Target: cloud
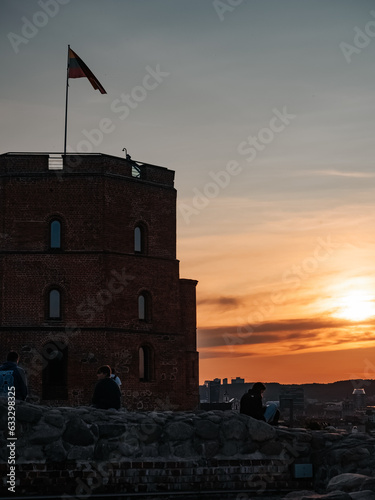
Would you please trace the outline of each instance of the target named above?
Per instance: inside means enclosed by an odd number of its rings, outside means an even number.
[[[197,305],[200,306],[208,305],[209,306],[216,306],[222,308],[220,309],[228,310],[235,309],[239,306],[240,306],[242,302],[238,298],[234,297],[227,297],[221,296],[219,297],[205,298],[197,300]]]
[[[202,349],[199,353],[199,359],[203,359],[228,358],[228,352],[223,350]],[[247,352],[233,352],[230,357],[233,358],[243,358],[251,356],[255,356],[255,353]]]
[[[333,169],[329,169],[331,170],[312,170],[306,171],[304,172],[311,175],[330,176],[339,176],[343,177],[362,178],[373,178],[375,177],[375,173],[369,172],[345,172]]]
[[[310,318],[306,319],[296,319],[262,323],[257,325],[233,325],[215,328],[199,328],[198,333],[198,339],[199,349],[217,349],[230,347],[232,352],[241,352],[245,348],[263,345],[264,347],[271,346],[281,349],[294,351],[305,349],[322,349],[349,344],[355,346],[375,342],[375,333],[367,329],[375,324],[375,318],[355,324],[355,330],[353,323],[348,320],[333,318]]]

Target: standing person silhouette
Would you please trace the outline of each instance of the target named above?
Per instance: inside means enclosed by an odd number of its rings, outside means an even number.
[[[13,372],[13,384],[15,388],[15,398],[19,400],[25,400],[27,396],[28,392],[26,376],[23,368],[18,366],[19,358],[19,354],[14,351],[10,351],[7,356],[7,360],[0,367],[0,372]]]
[[[98,381],[95,387],[92,399],[92,403],[96,408],[105,409],[111,409],[109,408],[119,409],[121,406],[121,392],[118,385],[111,377],[111,368],[107,365],[103,365],[98,369],[97,374]]]

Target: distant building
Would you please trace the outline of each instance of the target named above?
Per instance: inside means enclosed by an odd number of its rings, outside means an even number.
[[[208,403],[219,403],[220,401],[220,395],[221,379],[216,378],[212,381],[207,381],[208,387]]]
[[[221,379],[217,378],[213,380],[206,380],[202,386],[200,386],[200,402],[202,408],[202,403],[213,403],[217,403],[222,402],[220,397],[221,389]]]
[[[375,407],[373,406],[368,406],[366,409],[367,421],[373,423],[371,424],[375,424]]]
[[[223,385],[227,385],[228,383],[228,378],[224,378],[223,381]]]
[[[245,380],[244,378],[236,377],[235,379],[231,379],[231,384],[244,384]]]
[[[281,390],[279,397],[280,405],[280,411],[292,408],[294,410],[303,411],[305,406],[304,395],[304,388],[299,386],[284,386]]]
[[[328,417],[341,417],[343,414],[343,402],[327,402],[324,407],[324,414]]]
[[[352,399],[348,398],[347,398],[342,401],[342,413],[343,417],[349,416],[354,414],[354,410],[355,410],[354,406],[354,402]]]
[[[209,398],[209,402],[212,403],[219,403],[220,401],[220,395],[221,379],[215,378],[214,380],[210,382],[209,389],[210,387],[209,393],[210,397]]]
[[[362,388],[358,389],[354,389],[352,395],[352,399],[354,407],[355,410],[365,409],[367,404],[365,390]]]

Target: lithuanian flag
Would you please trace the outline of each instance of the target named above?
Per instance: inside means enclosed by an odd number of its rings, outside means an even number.
[[[76,78],[87,77],[91,84],[95,90],[99,90],[102,94],[106,94],[105,90],[96,77],[78,55],[69,47],[68,66],[68,78]]]

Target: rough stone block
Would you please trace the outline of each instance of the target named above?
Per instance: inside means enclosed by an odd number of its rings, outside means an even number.
[[[242,440],[248,436],[247,430],[245,424],[239,420],[234,418],[229,420],[225,420],[222,425],[222,429],[225,439],[233,439]]]
[[[25,422],[34,423],[38,422],[41,418],[43,414],[42,408],[34,405],[29,404],[25,405],[26,404],[19,403],[16,407],[16,417],[18,421]]]
[[[347,493],[342,491],[334,491],[329,493],[320,495],[320,494],[307,495],[299,498],[301,498],[301,500],[317,500],[315,499],[324,500],[351,500],[352,496]]]
[[[33,445],[31,446],[29,445],[23,449],[20,447],[17,448],[17,451],[20,455],[22,452],[22,457],[23,461],[27,462],[31,462],[34,463],[38,461],[45,460],[45,451],[41,445]]]
[[[168,425],[165,430],[167,436],[171,441],[184,440],[188,439],[192,437],[194,433],[194,428],[190,425],[183,422],[176,422]]]
[[[216,440],[206,440],[202,443],[196,442],[195,447],[196,450],[198,455],[206,458],[210,458],[215,456],[219,451],[220,446],[218,441]]]
[[[85,423],[79,418],[74,418],[69,420],[67,424],[66,429],[63,435],[64,440],[74,445],[89,445],[94,443],[95,439],[93,434]]]
[[[30,444],[47,444],[60,438],[62,434],[62,429],[57,429],[56,427],[52,427],[45,425],[37,425],[34,429],[32,433],[28,438]]]
[[[330,492],[337,490],[345,491],[347,492],[360,490],[362,486],[369,477],[360,474],[348,473],[343,473],[332,478],[329,482],[327,487],[327,491]]]
[[[204,439],[211,440],[217,438],[219,431],[219,425],[207,419],[204,419],[200,420],[196,420],[195,423],[195,432],[197,436],[202,438]]]
[[[375,492],[375,477],[368,477],[364,482],[362,485],[361,490],[370,490],[374,492]]]
[[[175,456],[183,458],[189,458],[193,456],[197,456],[194,450],[190,441],[184,441],[178,444],[172,446],[171,449],[172,452]]]
[[[162,425],[157,424],[152,420],[141,422],[140,426],[136,429],[136,433],[137,437],[142,443],[146,444],[150,444],[157,441],[160,437],[163,431]]]
[[[370,456],[370,451],[366,448],[360,447],[356,447],[356,448],[345,450],[341,458],[343,466],[351,463],[355,463],[359,462],[363,460],[367,460]]]
[[[60,462],[64,461],[67,457],[67,452],[64,446],[63,445],[61,440],[51,443],[46,446],[45,447],[45,453],[48,460],[52,462]]]
[[[108,438],[118,437],[120,436],[126,432],[126,428],[125,424],[109,423],[98,423],[97,426],[98,432],[98,436],[101,438],[105,437]]]
[[[67,453],[67,459],[70,460],[84,461],[88,460],[93,456],[94,448],[93,446],[73,446]]]
[[[265,422],[258,420],[249,417],[248,421],[247,426],[251,439],[259,442],[269,440],[275,438],[276,434],[275,428],[271,426]]]
[[[271,455],[273,456],[277,456],[281,453],[284,448],[283,443],[282,443],[278,441],[266,441],[268,442],[263,443],[261,447],[260,448],[260,452],[264,454],[269,456]]]
[[[58,410],[53,410],[47,413],[46,413],[44,417],[44,421],[53,426],[60,428],[64,426],[65,422],[64,418]]]
[[[94,459],[98,461],[108,461],[112,458],[121,454],[119,446],[117,442],[108,441],[101,438],[96,444],[94,450]]]
[[[221,454],[228,457],[233,457],[237,455],[239,451],[239,445],[238,441],[234,440],[225,440],[222,445],[220,449],[220,454]]]
[[[362,490],[358,492],[351,492],[350,495],[353,500],[375,500],[375,492],[371,490]]]

